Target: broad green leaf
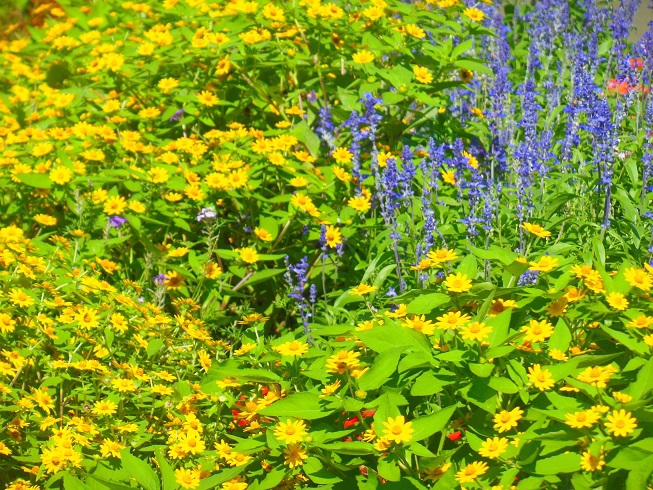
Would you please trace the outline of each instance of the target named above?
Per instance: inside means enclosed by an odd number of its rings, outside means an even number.
[[[406,350],[406,346],[384,352],[378,355],[374,361],[371,368],[363,374],[359,381],[359,388],[365,391],[377,389],[385,383],[396,370],[398,362],[402,352]]]
[[[128,447],[120,451],[122,467],[125,471],[147,490],[159,490],[160,486],[159,479],[156,473],[149,464],[134,456],[132,456]]]
[[[318,395],[306,392],[299,392],[277,401],[258,412],[263,416],[292,417],[309,420],[317,419],[329,416],[331,412],[322,407],[322,401]]]
[[[456,407],[454,406],[450,406],[442,409],[432,414],[412,420],[412,427],[415,432],[413,434],[413,440],[418,441],[424,440],[433,434],[445,428],[449,420],[455,411]]]

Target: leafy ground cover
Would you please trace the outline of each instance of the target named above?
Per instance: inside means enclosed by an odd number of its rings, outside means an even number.
[[[653,105],[649,94],[653,63],[653,29],[634,45],[627,36],[639,2],[562,1],[461,3],[457,0],[334,2],[315,0],[270,3],[239,0],[58,1],[32,2],[21,18],[7,8],[0,46],[0,348],[0,483],[10,489],[211,489],[334,488],[646,489],[653,470],[653,342],[651,206],[653,169]]]

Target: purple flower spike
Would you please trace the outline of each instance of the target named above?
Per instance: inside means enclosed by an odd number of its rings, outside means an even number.
[[[127,219],[123,218],[119,216],[116,215],[109,218],[109,223],[112,227],[117,228],[121,227],[121,226],[127,222]]]
[[[183,115],[184,113],[184,109],[181,109],[177,111],[170,117],[169,121],[172,122],[179,121]]]
[[[153,277],[152,276],[152,280],[155,284],[160,286],[164,284],[164,283],[168,278],[169,277],[164,274],[159,274]]]

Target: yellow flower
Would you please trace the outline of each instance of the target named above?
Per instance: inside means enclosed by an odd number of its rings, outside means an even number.
[[[483,20],[485,16],[484,12],[476,8],[466,8],[463,12],[463,14],[469,18],[471,20],[475,22],[479,22]]]
[[[431,72],[425,67],[419,66],[414,64],[412,68],[416,79],[419,83],[428,84],[433,81],[433,76]]]
[[[35,300],[31,296],[27,295],[24,291],[14,288],[8,295],[10,300],[13,305],[21,307],[28,307],[34,304]]]
[[[283,356],[301,356],[308,351],[308,345],[304,342],[295,341],[286,342],[277,346],[274,346],[271,348]]]
[[[437,328],[442,330],[455,329],[463,326],[468,323],[472,319],[466,314],[464,314],[459,311],[452,311],[444,314],[436,319],[437,323],[436,324]]]
[[[482,456],[491,459],[497,458],[503,454],[507,449],[508,445],[508,439],[504,438],[495,437],[486,439],[486,441],[482,443],[481,447],[477,452]]]
[[[455,172],[452,170],[447,170],[441,169],[440,173],[441,173],[442,180],[446,183],[451,185],[455,185],[456,183],[455,176]]]
[[[359,212],[364,212],[368,211],[371,207],[370,198],[363,196],[356,196],[348,200],[348,206]]]
[[[521,419],[524,412],[518,407],[511,411],[503,410],[494,416],[493,420],[494,422],[494,427],[500,433],[507,431],[517,426],[520,419]]]
[[[198,470],[181,468],[174,471],[176,481],[182,488],[187,489],[192,489],[197,488],[200,484],[200,473]]]
[[[409,442],[412,438],[414,431],[411,427],[413,422],[405,422],[404,416],[399,415],[395,418],[389,417],[387,421],[383,422],[385,429],[383,429],[383,435],[388,440],[400,444],[403,442]]]
[[[158,83],[158,87],[164,95],[168,93],[175,88],[178,87],[179,83],[177,79],[171,78],[163,78],[165,79],[161,79]]]
[[[426,335],[430,335],[434,333],[435,326],[430,320],[426,320],[424,315],[415,315],[410,319],[406,318],[403,322],[403,326],[410,328],[420,331]]]
[[[538,224],[532,224],[527,222],[523,224],[522,223],[521,227],[530,233],[537,236],[537,237],[544,238],[551,236],[551,232],[546,230]]]
[[[518,307],[517,303],[513,300],[508,300],[498,299],[493,301],[488,312],[488,316],[495,317],[508,309],[512,308],[513,309],[517,309]]]
[[[619,392],[612,392],[612,397],[619,402],[623,404],[630,403],[628,402],[632,401],[633,397],[627,394]]]
[[[431,468],[423,471],[424,479],[428,481],[435,482],[437,481],[451,468],[452,464],[450,463],[444,463],[444,464],[437,466]]]
[[[528,368],[528,377],[535,387],[542,391],[549,390],[555,385],[555,381],[553,380],[551,372],[549,370],[541,368],[540,364],[534,364],[533,366]]]
[[[337,380],[333,383],[328,384],[320,391],[322,392],[324,396],[328,396],[332,395],[339,389],[341,385],[340,380]]]
[[[210,107],[217,105],[220,99],[212,93],[208,91],[202,91],[197,94],[197,98],[200,103],[205,106]]]
[[[565,423],[571,427],[576,429],[589,428],[599,420],[600,416],[598,413],[592,410],[587,410],[565,415],[566,421]]]
[[[125,210],[127,206],[126,201],[123,197],[119,196],[111,196],[105,201],[104,205],[103,212],[108,215],[118,215],[122,214]]]
[[[443,263],[452,261],[458,258],[457,254],[454,250],[444,249],[439,249],[434,251],[430,251],[427,256],[428,258],[434,266]]]
[[[34,216],[34,220],[38,223],[44,226],[55,226],[57,223],[57,219],[54,217],[44,214],[38,214]]]
[[[136,391],[137,388],[133,380],[127,379],[119,378],[112,381],[111,384],[113,388],[122,393],[127,393]]]
[[[482,322],[474,322],[460,329],[461,335],[464,340],[469,340],[482,341],[488,338],[490,333],[492,332],[492,326],[486,326],[486,324]]]
[[[348,149],[343,147],[340,147],[333,151],[332,156],[339,164],[352,162],[353,155]]]
[[[253,248],[249,247],[234,250],[239,254],[240,258],[243,262],[251,264],[255,263],[259,260],[259,256],[257,252]]]
[[[100,448],[101,455],[105,458],[110,457],[120,458],[120,451],[126,447],[125,445],[117,441],[105,438]]]
[[[277,439],[288,445],[301,442],[307,434],[306,427],[304,421],[287,419],[285,423],[280,421],[274,431],[274,434]]]
[[[349,294],[352,295],[366,295],[373,292],[377,290],[379,288],[376,286],[371,286],[365,283],[362,283],[350,290],[349,289]]]
[[[325,234],[326,244],[328,247],[335,248],[337,245],[342,244],[342,236],[338,228],[328,224],[325,228]]]
[[[354,54],[352,58],[354,62],[361,64],[367,64],[373,62],[375,58],[375,55],[369,51],[365,50],[363,50]]]
[[[462,469],[456,474],[456,480],[460,483],[467,483],[472,482],[482,475],[487,472],[488,468],[487,463],[483,462],[472,462]]]
[[[606,295],[606,299],[609,305],[613,308],[620,311],[627,309],[629,305],[628,301],[622,293],[615,292],[611,292]]]
[[[360,363],[358,359],[361,353],[342,350],[334,354],[328,359],[326,364],[327,372],[331,373],[344,374],[349,369],[353,369],[358,367]]]
[[[582,453],[581,462],[581,467],[584,471],[589,472],[596,471],[600,471],[605,464],[603,457],[603,451],[597,456],[593,455],[590,450],[588,450]]]
[[[62,185],[72,180],[73,174],[71,170],[64,166],[59,166],[51,170],[49,174],[50,180],[57,184]]]
[[[543,342],[547,339],[552,335],[554,330],[553,325],[545,320],[540,321],[534,320],[530,320],[529,325],[522,327],[521,331],[526,333],[524,340],[528,342]]]
[[[611,377],[616,371],[612,366],[609,365],[605,367],[598,366],[588,367],[575,378],[579,381],[590,384],[598,388],[605,388]]]
[[[616,437],[624,437],[632,433],[637,426],[637,420],[631,416],[631,413],[623,410],[614,410],[611,414],[607,416],[608,422],[605,423],[606,430]]]
[[[303,447],[299,444],[290,444],[284,451],[285,458],[284,465],[288,465],[291,469],[292,468],[303,465],[304,460],[309,458],[308,457]]]
[[[547,272],[552,270],[558,266],[558,259],[547,255],[545,255],[538,260],[540,261],[534,262],[529,262],[530,266],[529,270],[543,272]]]
[[[109,400],[103,400],[95,402],[95,403],[91,412],[96,415],[111,415],[115,413],[117,409],[118,405],[113,402]]]
[[[644,315],[641,315],[636,318],[630,321],[625,327],[631,328],[635,328],[639,329],[643,328],[647,328],[653,325],[653,317],[648,316]]]
[[[465,292],[469,291],[472,287],[472,282],[467,275],[460,273],[448,275],[444,282],[444,284],[448,291],[455,292]]]
[[[646,271],[642,269],[632,268],[627,268],[625,271],[625,276],[626,280],[631,286],[636,287],[644,291],[649,291],[653,285],[653,277]]]

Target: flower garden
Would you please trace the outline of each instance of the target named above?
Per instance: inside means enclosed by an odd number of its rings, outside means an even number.
[[[646,489],[653,486],[653,98],[653,27],[635,42],[630,35],[640,1],[560,0],[523,1],[265,0],[5,1],[0,9],[0,487],[13,490],[56,489],[76,490],[281,489]]]

